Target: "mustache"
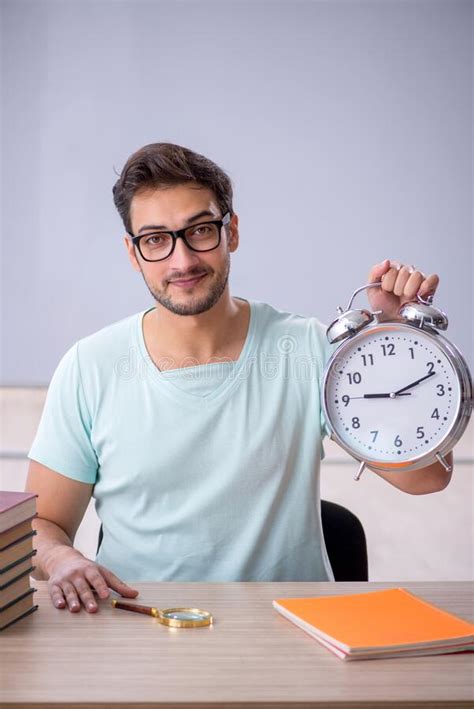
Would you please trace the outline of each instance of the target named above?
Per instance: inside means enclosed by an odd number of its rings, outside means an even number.
[[[186,272],[173,272],[172,276],[166,279],[166,284],[176,280],[188,280],[209,273],[209,270],[198,269],[196,268]]]

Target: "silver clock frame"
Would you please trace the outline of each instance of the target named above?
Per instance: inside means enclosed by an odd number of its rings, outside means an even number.
[[[386,472],[407,471],[419,469],[438,461],[450,472],[450,467],[445,459],[445,455],[452,450],[463,434],[469,421],[473,406],[472,393],[472,381],[469,368],[463,356],[456,346],[431,327],[413,324],[402,319],[397,320],[393,319],[385,322],[373,321],[362,325],[358,332],[348,331],[344,339],[331,356],[327,364],[322,382],[321,397],[322,406],[328,429],[329,437],[336,442],[350,455],[361,464],[355,479],[358,480],[365,466]],[[363,458],[359,455],[336,433],[328,406],[328,381],[333,376],[332,370],[337,360],[341,359],[345,350],[352,349],[355,344],[363,340],[376,330],[417,332],[422,331],[424,336],[431,340],[433,345],[441,349],[450,362],[458,378],[461,394],[454,420],[440,442],[433,448],[407,462],[397,461],[392,463]]]

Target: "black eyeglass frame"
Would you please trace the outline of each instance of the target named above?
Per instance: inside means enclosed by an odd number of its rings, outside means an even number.
[[[176,243],[178,238],[182,238],[188,249],[198,253],[204,253],[214,250],[219,247],[221,240],[221,235],[222,227],[230,223],[232,214],[228,211],[223,215],[222,219],[197,223],[176,231],[154,231],[144,234],[135,236],[131,232],[127,232],[129,235],[133,244],[137,247],[141,256],[145,261],[154,263],[165,260],[171,256],[175,249]],[[207,225],[214,224],[218,226],[218,241],[216,245],[208,249],[197,249],[190,245],[186,238],[185,233],[190,229]],[[142,238],[158,235],[168,235],[172,237],[173,243],[170,252],[164,257],[157,259],[147,259],[143,254],[140,246],[140,242]]]

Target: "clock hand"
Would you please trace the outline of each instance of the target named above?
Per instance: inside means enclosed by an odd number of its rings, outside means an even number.
[[[395,398],[399,396],[404,396],[411,395],[412,392],[408,392],[405,390],[413,387],[428,378],[434,375],[436,372],[432,371],[431,373],[402,388],[395,392],[389,393],[365,394],[359,397],[349,397],[352,399],[360,399],[364,398],[368,399],[383,398]]]
[[[417,385],[421,382],[432,376],[437,372],[433,371],[421,378],[404,387],[395,392],[395,396],[401,395],[402,392]]]
[[[377,398],[394,398],[394,395],[393,395],[389,393],[385,393],[381,394],[366,394],[361,396],[357,396],[349,397],[350,401],[352,399]],[[406,396],[411,395],[411,392],[408,392],[400,394],[400,396]]]
[[[368,399],[377,398],[395,398],[396,393],[385,393],[381,394],[366,394],[361,397],[350,397],[353,398],[370,398]],[[401,393],[398,395],[403,396],[411,395],[411,392],[407,392],[405,393]]]

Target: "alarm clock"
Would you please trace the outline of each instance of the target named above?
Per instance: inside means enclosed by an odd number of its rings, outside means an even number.
[[[338,307],[338,316],[326,330],[329,343],[340,343],[331,356],[325,369],[321,392],[321,403],[330,437],[361,464],[355,478],[359,479],[366,465],[382,471],[417,470],[438,461],[450,472],[450,467],[445,457],[461,437],[468,423],[472,409],[472,381],[468,366],[460,351],[439,332],[448,329],[447,315],[432,305],[432,296],[425,300],[419,297],[401,306],[398,318],[389,321],[379,319],[380,311],[350,308],[355,297],[361,290],[382,285],[378,282],[359,287],[353,294],[345,311]]]

